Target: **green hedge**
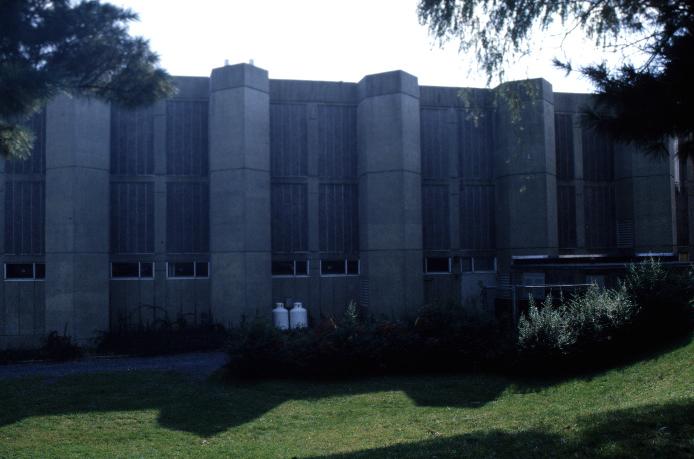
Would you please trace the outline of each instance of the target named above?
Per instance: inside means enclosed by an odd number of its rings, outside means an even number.
[[[690,272],[669,270],[657,261],[650,260],[631,267],[618,289],[590,288],[582,294],[564,299],[548,297],[540,304],[532,302],[528,313],[521,317],[517,329],[503,330],[494,324],[483,324],[471,317],[464,305],[442,304],[423,307],[413,321],[375,321],[359,315],[352,304],[340,320],[325,318],[310,330],[278,331],[265,320],[233,332],[227,369],[230,375],[237,378],[341,378],[379,374],[433,372],[469,372],[480,368],[528,372],[532,374],[560,374],[597,369],[614,363],[625,356],[646,350],[691,330],[692,277]]]
[[[657,260],[649,260],[642,263],[631,265],[626,276],[617,289],[601,289],[594,286],[581,294],[564,301],[557,302],[555,298],[547,297],[540,305],[531,300],[529,311],[520,318],[518,329],[518,352],[516,363],[518,368],[531,373],[553,373],[564,371],[588,370],[605,366],[688,333],[692,327],[692,272],[687,270],[667,269]]]
[[[505,338],[494,325],[480,323],[468,316],[462,305],[436,305],[423,307],[415,320],[410,322],[374,321],[358,315],[354,305],[350,305],[344,317],[339,320],[326,318],[311,330],[279,331],[266,322],[256,322],[236,336],[229,351],[228,373],[235,378],[296,378],[327,379],[398,373],[471,371],[504,357],[513,343],[509,333]]]

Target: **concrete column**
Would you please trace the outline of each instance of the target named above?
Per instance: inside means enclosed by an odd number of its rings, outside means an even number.
[[[269,86],[268,72],[247,63],[213,69],[210,82],[209,142],[210,146],[210,241],[212,314],[214,320],[228,326],[237,325],[243,320],[251,320],[257,315],[270,316],[272,298],[270,208]]]
[[[539,79],[504,84],[495,89],[498,103],[495,130],[494,165],[495,175],[497,248],[504,262],[511,255],[556,255],[558,242],[556,187],[556,161],[554,125],[554,108],[552,87],[547,81]]]
[[[420,124],[419,86],[416,77],[400,71],[366,76],[359,84],[358,129],[359,168],[360,246],[362,272],[361,298],[368,297],[368,307],[373,314],[394,317],[410,314],[422,305],[423,297]]]
[[[65,332],[79,342],[86,342],[98,331],[106,331],[109,326],[109,178],[110,134],[110,110],[108,105],[92,100],[79,99],[61,95],[48,105],[46,119],[46,255],[46,331]]]

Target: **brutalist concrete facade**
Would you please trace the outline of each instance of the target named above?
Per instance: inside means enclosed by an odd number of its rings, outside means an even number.
[[[582,125],[580,109],[591,101],[588,95],[554,93],[546,80],[508,83],[492,90],[419,86],[416,77],[401,71],[366,76],[358,83],[272,80],[267,71],[244,63],[213,70],[210,78],[179,77],[176,97],[133,112],[94,101],[59,96],[32,120],[38,141],[28,161],[3,161],[0,188],[4,282],[0,282],[0,347],[33,345],[53,329],[86,343],[96,332],[146,325],[160,320],[213,321],[232,327],[259,316],[268,320],[273,302],[303,301],[314,320],[339,315],[351,300],[376,316],[406,317],[426,302],[485,297],[476,307],[488,310],[525,276],[544,275],[544,282],[583,282],[613,266],[599,261],[632,259],[649,252],[687,260],[694,232],[691,165],[673,157],[656,160],[629,146],[619,145]]]

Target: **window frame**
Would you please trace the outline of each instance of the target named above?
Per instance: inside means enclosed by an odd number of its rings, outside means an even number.
[[[459,257],[459,266],[461,274],[493,274],[498,272],[498,260],[496,256],[478,256],[468,255]],[[478,258],[493,258],[493,266],[492,270],[478,270],[475,265],[475,260]],[[470,259],[470,270],[463,270],[463,263],[465,259]]]
[[[448,256],[424,256],[424,275],[449,275],[453,273],[452,266],[452,258],[454,257]],[[429,271],[429,259],[444,259],[444,258],[448,260],[448,271]]]
[[[209,279],[210,277],[210,261],[174,261],[170,262],[166,261],[166,280],[186,280]],[[193,276],[171,276],[169,266],[176,264],[183,264],[191,263],[193,266]],[[203,263],[207,264],[207,276],[198,276],[197,271],[197,266],[199,263]]]
[[[320,267],[320,277],[356,277],[361,275],[361,266],[360,259],[338,258],[324,258],[326,259],[320,259],[319,269]],[[343,262],[343,267],[344,271],[341,273],[333,273],[323,274],[323,261],[327,262],[330,261],[334,262],[342,260]],[[357,262],[357,274],[349,273],[348,268],[348,261]]]
[[[475,273],[496,273],[497,271],[497,256],[485,257],[483,258],[492,258],[493,262],[493,266],[492,270],[477,270],[475,264],[475,260],[478,258],[482,258],[484,257],[479,257],[473,256],[472,259],[472,272]]]
[[[271,278],[306,278],[310,277],[310,259],[303,260],[299,259],[293,259],[291,260],[277,260],[271,261],[271,264],[275,262],[291,262],[292,264],[293,274],[272,274],[272,264],[271,267]],[[297,262],[306,262],[306,274],[297,274]]]
[[[122,261],[110,261],[110,280],[117,281],[135,281],[140,280],[151,281],[155,279],[156,275],[155,262],[148,262],[138,261],[134,262]],[[138,276],[136,277],[132,276],[116,277],[113,276],[113,264],[138,264]],[[142,272],[142,264],[148,264],[152,265],[152,277],[143,277]]]
[[[45,262],[4,262],[3,267],[3,274],[4,272],[3,280],[7,282],[45,282]],[[7,278],[7,265],[32,265],[32,277],[18,278]],[[36,277],[36,273],[37,271],[36,266],[40,264],[44,265],[44,278]]]

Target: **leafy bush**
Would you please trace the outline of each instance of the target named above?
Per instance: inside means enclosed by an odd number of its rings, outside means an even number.
[[[41,360],[46,361],[54,361],[59,362],[79,359],[83,356],[83,352],[82,348],[72,341],[70,337],[66,335],[61,335],[54,331],[44,337],[41,348],[23,349],[9,349],[0,351],[0,364],[7,364],[25,361]]]
[[[635,318],[639,309],[632,301],[624,287],[615,290],[603,289],[593,286],[583,293],[572,297],[562,303],[556,304],[551,296],[547,297],[539,308],[532,299],[527,315],[521,316],[518,327],[518,344],[519,362],[529,370],[547,369],[551,371],[579,366],[590,366],[597,363],[595,359],[600,352],[605,358],[607,349],[611,347],[616,337],[623,337],[624,331]]]
[[[518,364],[526,371],[541,372],[598,368],[676,339],[692,329],[691,315],[692,273],[682,270],[666,269],[660,262],[651,259],[639,264],[631,265],[624,280],[617,289],[601,289],[593,286],[583,293],[555,305],[553,298],[547,297],[539,308],[532,300],[528,313],[520,318],[518,329]]]
[[[374,321],[358,314],[356,306],[351,304],[342,319],[325,318],[312,330],[279,331],[266,322],[259,321],[244,329],[232,341],[227,369],[232,377],[243,378],[283,377],[325,379],[381,374],[471,370],[502,355],[512,343],[507,339],[508,346],[501,345],[504,341],[500,332],[491,325],[482,326],[471,319],[460,305],[434,305],[423,308],[414,322]]]
[[[180,317],[177,321],[159,320],[145,326],[134,329],[124,329],[115,331],[103,332],[96,340],[96,353],[149,356],[224,349],[230,334],[223,326],[212,323],[189,324],[186,320]]]
[[[65,361],[78,359],[83,356],[83,351],[81,347],[71,341],[70,336],[57,334],[59,333],[52,331],[45,339],[42,347],[39,352],[41,359],[53,361]]]
[[[660,262],[654,259],[650,259],[641,263],[630,265],[624,281],[624,285],[633,301],[640,307],[631,332],[646,341],[657,341],[687,332],[691,327],[692,306],[691,301],[694,296],[694,271],[681,269],[668,269]]]

